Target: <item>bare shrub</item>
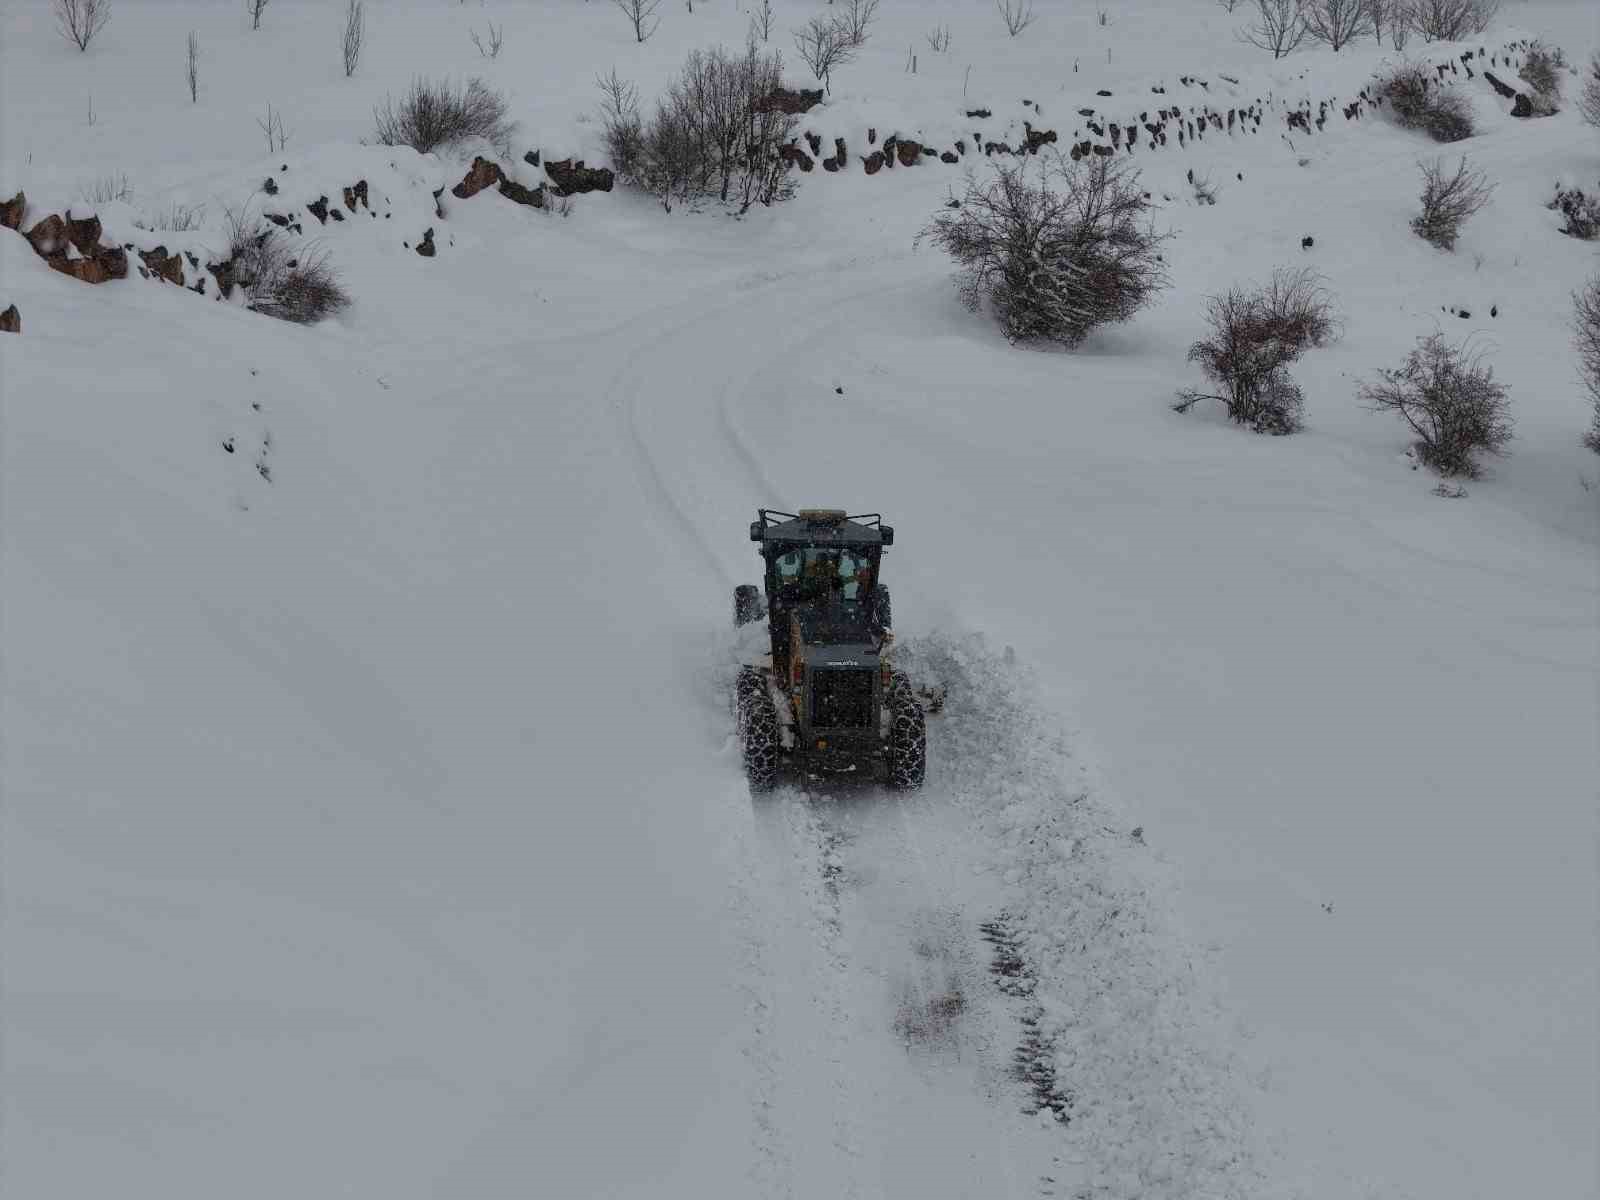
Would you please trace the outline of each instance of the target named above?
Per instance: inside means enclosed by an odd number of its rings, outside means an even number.
[[[80,52],[85,52],[94,38],[109,21],[111,16],[111,0],[53,0],[53,9],[58,29],[62,36],[76,45]]]
[[[1464,222],[1487,205],[1494,189],[1484,174],[1471,168],[1464,154],[1455,171],[1447,175],[1441,159],[1419,165],[1424,180],[1420,201],[1423,209],[1411,222],[1412,231],[1439,249],[1453,250]]]
[[[871,25],[875,18],[880,0],[844,0],[841,13],[835,20],[852,47],[858,48],[864,45],[867,39]]]
[[[1465,97],[1438,82],[1427,66],[1416,63],[1408,63],[1394,67],[1376,78],[1377,92],[1388,101],[1397,123],[1403,128],[1421,130],[1438,142],[1447,143],[1463,140],[1475,132],[1470,105]]]
[[[1097,326],[1128,319],[1168,284],[1159,249],[1169,235],[1157,234],[1148,220],[1152,205],[1138,185],[1138,174],[1121,163],[1098,157],[1074,164],[1057,155],[1042,164],[1037,182],[1030,178],[1027,163],[1000,167],[993,181],[982,184],[969,174],[959,208],[940,214],[920,233],[951,255],[959,265],[958,284],[963,302],[974,311],[989,302],[1009,340],[1048,340],[1076,346]]]
[[[1569,67],[1561,47],[1550,48],[1535,40],[1528,50],[1518,76],[1529,86],[1533,94],[1532,102],[1536,110],[1545,116],[1558,111],[1562,95],[1563,78]]]
[[[1579,356],[1580,377],[1593,403],[1593,418],[1591,428],[1585,438],[1585,443],[1596,452],[1600,452],[1600,274],[1596,274],[1573,296],[1574,304],[1573,327],[1575,348]]]
[[[346,78],[352,77],[357,68],[364,45],[365,33],[365,23],[364,0],[347,0],[341,43],[342,59]]]
[[[1307,33],[1314,40],[1325,43],[1335,52],[1362,34],[1371,31],[1374,20],[1369,0],[1308,0],[1303,9]]]
[[[191,95],[191,103],[197,103],[199,74],[199,46],[196,32],[191,31],[187,36],[186,51],[186,83]]]
[[[763,103],[781,85],[782,56],[762,53],[752,37],[742,55],[732,55],[720,48],[692,52],[648,123],[640,117],[635,89],[613,74],[598,81],[604,97],[602,109],[607,145],[615,168],[628,182],[657,194],[669,210],[673,202],[708,200],[738,204],[742,213],[755,203],[771,204],[793,194],[781,148],[793,138],[797,119]]]
[[[825,90],[831,92],[831,74],[834,69],[853,60],[857,46],[850,41],[850,35],[839,21],[815,16],[807,25],[793,32],[794,41],[801,58],[813,72],[815,78],[824,84]]]
[[[1308,26],[1299,0],[1256,0],[1256,17],[1252,24],[1238,31],[1236,35],[1242,42],[1272,52],[1275,60],[1284,57],[1298,48],[1308,36]]]
[[[1462,40],[1469,34],[1481,34],[1489,27],[1498,11],[1498,0],[1409,0],[1411,28],[1421,35],[1425,42]]]
[[[297,324],[313,324],[350,306],[351,298],[342,285],[327,252],[311,246],[297,250],[280,231],[245,210],[228,209],[225,215],[226,255],[231,264],[234,284],[242,291],[248,309]]]
[[[994,0],[1009,36],[1015,38],[1033,23],[1035,16],[1031,0]]]
[[[906,1045],[938,1046],[947,1043],[953,1036],[966,1009],[967,1001],[960,980],[952,974],[942,987],[926,989],[909,986],[903,987],[894,1022],[895,1032]]]
[[[1581,240],[1594,240],[1600,236],[1600,194],[1590,195],[1578,188],[1564,189],[1558,183],[1555,195],[1547,207],[1561,212],[1566,221],[1561,232]]]
[[[282,114],[269,104],[266,118],[257,118],[257,123],[266,139],[268,154],[279,153],[285,149],[291,135],[284,125]]]
[[[262,16],[270,0],[245,0],[246,10],[252,18],[252,30],[259,30]]]
[[[1478,475],[1477,453],[1501,454],[1512,436],[1507,389],[1493,380],[1492,368],[1483,364],[1481,355],[1462,345],[1450,345],[1439,332],[1421,339],[1400,368],[1380,370],[1378,381],[1362,385],[1359,395],[1373,411],[1397,412],[1417,436],[1417,457],[1443,475]]]
[[[1219,395],[1188,389],[1180,393],[1175,409],[1186,412],[1203,398],[1223,403],[1231,420],[1263,433],[1288,434],[1302,427],[1303,397],[1285,369],[1309,349],[1328,345],[1339,333],[1333,303],[1320,277],[1309,269],[1278,268],[1264,288],[1251,290],[1235,287],[1223,295],[1207,298],[1206,314],[1212,335],[1191,345],[1187,358],[1200,366],[1202,373],[1223,391]]]
[[[470,39],[482,58],[496,60],[503,47],[503,26],[498,27],[489,21],[486,32],[487,40],[480,38],[476,31],[470,31]]]
[[[136,219],[134,223],[136,227],[149,231],[176,232],[188,232],[198,229],[203,225],[206,210],[204,205],[188,205],[175,202],[168,207],[149,216]]]
[[[131,200],[134,190],[126,174],[119,171],[99,176],[79,187],[79,197],[89,207],[98,207],[114,202],[125,202]]]
[[[1229,14],[1233,13],[1241,0],[1217,0],[1218,4]]]
[[[937,53],[944,53],[948,51],[951,44],[951,37],[949,25],[937,26],[924,37],[932,50]]]
[[[1212,206],[1216,205],[1220,190],[1211,180],[1208,174],[1196,175],[1191,169],[1188,174],[1188,181],[1192,189],[1196,203],[1201,205]]]
[[[398,100],[388,96],[374,111],[376,140],[383,145],[409,145],[423,155],[443,146],[479,136],[505,152],[517,123],[508,119],[508,105],[503,95],[490,89],[481,79],[473,78],[462,88],[445,81],[431,81],[418,77]]]
[[[659,19],[654,16],[661,0],[614,0],[615,4],[626,16],[633,30],[637,44],[643,44],[655,32],[659,25]]]
[[[1600,53],[1596,53],[1590,60],[1579,101],[1579,110],[1584,121],[1600,129]]]

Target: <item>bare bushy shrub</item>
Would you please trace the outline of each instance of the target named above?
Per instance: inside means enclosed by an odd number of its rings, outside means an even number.
[[[174,232],[188,232],[198,229],[203,225],[206,210],[204,205],[188,205],[175,202],[167,208],[150,215],[136,219],[134,223],[136,227],[149,231]]]
[[[1261,49],[1270,50],[1276,59],[1284,57],[1298,48],[1308,36],[1308,26],[1299,0],[1257,0],[1255,17],[1253,23],[1238,31],[1236,36],[1243,42]]]
[[[122,172],[114,172],[99,176],[79,187],[79,197],[86,205],[95,208],[117,201],[130,201],[134,190],[126,174]]]
[[[242,291],[248,309],[297,324],[313,324],[346,308],[352,300],[341,284],[327,252],[313,247],[297,248],[277,229],[246,210],[228,210],[225,215],[226,256],[231,265],[234,285]]]
[[[357,68],[364,45],[365,33],[365,23],[364,0],[347,0],[341,40],[342,59],[346,78],[352,77]]]
[[[1304,399],[1285,369],[1309,349],[1328,345],[1339,333],[1333,303],[1319,276],[1309,269],[1278,268],[1265,287],[1252,290],[1237,287],[1207,300],[1206,317],[1212,335],[1193,344],[1187,355],[1221,391],[1221,395],[1184,389],[1174,407],[1185,412],[1205,398],[1223,403],[1231,420],[1263,433],[1286,434],[1301,428]]]
[[[262,16],[270,0],[245,0],[246,10],[252,18],[252,30],[259,30]]]
[[[1593,403],[1593,418],[1591,428],[1585,438],[1585,443],[1596,452],[1600,452],[1600,274],[1595,274],[1574,296],[1574,310],[1573,321],[1574,343],[1579,359],[1580,377]]]
[[[1421,35],[1425,42],[1462,40],[1469,34],[1481,34],[1489,27],[1498,11],[1498,0],[1409,0],[1411,28]]]
[[[1579,110],[1584,121],[1592,126],[1600,127],[1600,53],[1596,53],[1590,60],[1579,101]]]
[[[186,51],[186,83],[191,96],[191,103],[197,103],[199,74],[199,46],[196,32],[191,31],[187,36]]]
[[[1439,249],[1453,250],[1464,222],[1488,204],[1495,186],[1482,173],[1471,168],[1464,154],[1454,172],[1447,174],[1441,160],[1419,164],[1423,180],[1423,189],[1420,197],[1421,211],[1411,222],[1412,231]]]
[[[475,30],[469,32],[470,40],[482,58],[496,60],[503,47],[503,26],[496,26],[491,22],[487,22],[486,38],[481,38]]]
[[[1561,47],[1551,48],[1536,40],[1529,48],[1518,74],[1520,79],[1528,85],[1533,94],[1532,103],[1540,115],[1549,115],[1559,110],[1562,93],[1563,79],[1569,67]]]
[[[801,58],[812,71],[817,80],[824,83],[825,90],[831,92],[831,74],[834,69],[853,60],[856,50],[850,34],[841,22],[818,16],[814,18],[800,29],[793,31],[794,42]]]
[[[1581,188],[1563,189],[1558,183],[1555,197],[1546,207],[1562,213],[1565,221],[1562,233],[1583,240],[1594,240],[1600,236],[1600,194],[1587,194]]]
[[[793,194],[781,148],[793,138],[797,120],[763,102],[781,85],[782,56],[762,53],[752,37],[742,54],[731,54],[721,48],[692,52],[648,122],[639,115],[636,90],[613,73],[598,81],[604,98],[602,109],[606,140],[613,166],[626,181],[661,196],[664,206],[706,199],[738,204],[742,213],[755,203],[771,204]]]
[[[1009,36],[1016,38],[1033,23],[1035,16],[1031,0],[995,0],[997,10],[1000,14]]]
[[[1306,30],[1312,39],[1326,44],[1335,52],[1360,35],[1372,31],[1374,19],[1370,0],[1307,0],[1303,8]]]
[[[111,16],[111,0],[53,0],[53,9],[58,29],[62,36],[76,45],[80,52],[85,52],[94,38],[109,21]]]
[[[1397,123],[1403,128],[1421,130],[1437,142],[1450,143],[1472,136],[1475,131],[1469,101],[1458,92],[1439,83],[1427,66],[1417,63],[1408,63],[1394,67],[1376,78],[1377,93],[1388,101]]]
[[[614,0],[615,4],[628,20],[638,44],[643,44],[655,32],[659,25],[659,19],[654,16],[661,0]]]
[[[426,155],[437,148],[479,136],[505,152],[517,123],[508,119],[508,105],[503,95],[490,89],[481,79],[473,78],[463,88],[444,81],[431,81],[418,77],[398,100],[389,96],[375,109],[376,139],[382,145],[407,145]]]
[[[1026,163],[1000,167],[992,182],[980,183],[969,173],[959,207],[937,216],[921,233],[951,255],[959,265],[958,284],[963,302],[974,311],[989,302],[1010,341],[1041,339],[1076,346],[1097,326],[1128,319],[1168,284],[1159,248],[1169,235],[1157,233],[1148,220],[1152,205],[1138,185],[1138,174],[1122,163],[1099,157],[1073,164],[1057,155],[1041,163],[1037,182]]]
[[[1492,369],[1483,363],[1481,355],[1462,345],[1453,345],[1437,332],[1420,340],[1401,368],[1380,370],[1378,381],[1362,385],[1359,395],[1373,411],[1397,412],[1417,436],[1416,451],[1419,458],[1441,474],[1474,477],[1478,472],[1477,453],[1500,454],[1513,435],[1506,387],[1494,381]]]

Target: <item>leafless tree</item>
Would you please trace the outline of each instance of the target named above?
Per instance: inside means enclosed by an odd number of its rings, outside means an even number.
[[[199,74],[199,47],[197,34],[192,31],[187,36],[186,79],[192,103],[197,103]]]
[[[1237,33],[1238,38],[1247,44],[1271,51],[1277,60],[1295,51],[1308,36],[1307,24],[1299,0],[1256,0],[1257,13],[1254,22]]]
[[[997,9],[1001,15],[1009,36],[1016,37],[1026,29],[1036,19],[1031,0],[995,0]]]
[[[642,44],[655,32],[659,25],[659,20],[654,16],[661,0],[613,0],[616,5],[628,19],[633,29],[637,43]]]
[[[259,30],[262,15],[270,0],[245,0],[246,8],[252,20],[252,30]]]
[[[282,152],[291,136],[284,126],[281,112],[275,111],[269,102],[267,118],[257,120],[258,126],[262,131],[266,139],[269,154]]]
[[[1579,356],[1580,376],[1593,404],[1593,423],[1584,441],[1592,449],[1600,453],[1600,274],[1595,274],[1574,296],[1574,313],[1573,322],[1574,344]]]
[[[58,29],[63,37],[75,44],[81,52],[85,52],[93,39],[108,22],[111,16],[111,0],[52,0]]]
[[[759,36],[763,43],[768,43],[775,23],[775,16],[771,0],[760,0],[759,5],[752,10],[751,21],[751,34]]]
[[[1206,313],[1212,336],[1193,343],[1187,357],[1224,391],[1217,395],[1190,389],[1180,392],[1176,410],[1186,411],[1205,398],[1223,403],[1231,419],[1264,433],[1285,434],[1300,428],[1304,399],[1285,369],[1309,349],[1328,345],[1339,333],[1332,301],[1319,277],[1309,269],[1278,268],[1264,289],[1231,288],[1225,295],[1208,297]]]
[[[1411,26],[1420,34],[1425,42],[1462,40],[1468,33],[1484,33],[1498,11],[1498,0],[1410,0]]]
[[[1027,162],[1000,167],[993,179],[982,184],[970,173],[959,206],[936,217],[920,234],[945,250],[958,263],[958,289],[965,305],[974,310],[990,303],[1010,341],[1048,340],[1074,347],[1099,325],[1128,319],[1168,284],[1160,248],[1169,235],[1156,232],[1148,220],[1151,207],[1133,169],[1101,157],[1073,164],[1057,155],[1043,162],[1036,181]]]
[[[1455,171],[1447,175],[1441,160],[1419,164],[1423,179],[1423,189],[1420,199],[1422,210],[1411,222],[1412,230],[1435,247],[1453,251],[1463,223],[1487,205],[1495,188],[1483,174],[1470,167],[1467,157],[1463,155]]]
[[[842,11],[835,19],[841,31],[848,39],[850,46],[858,48],[863,45],[867,39],[870,26],[875,18],[879,0],[845,0]]]
[[[487,44],[481,39],[476,31],[470,31],[470,39],[482,57],[492,60],[497,59],[503,45],[503,26],[496,27],[491,21],[487,27]]]
[[[1578,104],[1579,110],[1585,122],[1600,129],[1600,52],[1591,57]]]
[[[351,77],[356,69],[364,46],[365,29],[364,0],[347,0],[341,46],[344,69],[347,78]]]
[[[1397,52],[1403,52],[1408,44],[1415,20],[1412,0],[1382,0],[1391,46]]]
[[[1477,475],[1476,455],[1480,451],[1499,455],[1513,434],[1506,388],[1494,380],[1492,370],[1467,345],[1453,346],[1437,333],[1421,339],[1401,368],[1381,370],[1377,382],[1361,385],[1360,396],[1372,410],[1398,413],[1418,437],[1416,448],[1421,460],[1444,475]]]
[[[838,21],[818,16],[793,33],[796,46],[801,58],[813,72],[816,79],[824,83],[825,90],[831,92],[831,74],[834,69],[853,60],[856,49],[848,33]]]
[[[1314,40],[1325,43],[1336,52],[1359,35],[1372,29],[1374,20],[1368,0],[1307,0],[1302,10],[1308,35]]]

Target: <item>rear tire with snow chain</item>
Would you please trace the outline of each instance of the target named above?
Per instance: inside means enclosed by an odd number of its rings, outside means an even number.
[[[780,759],[780,736],[777,712],[762,672],[746,668],[740,672],[736,692],[737,725],[741,743],[743,764],[752,794],[769,791],[777,784]]]
[[[923,786],[926,769],[926,725],[924,713],[914,689],[906,676],[896,673],[893,677],[887,701],[890,712],[890,728],[887,759],[889,787],[899,790],[915,790]]]
[[[734,592],[734,623],[737,628],[758,620],[764,615],[764,606],[759,588],[753,585],[738,585]]]

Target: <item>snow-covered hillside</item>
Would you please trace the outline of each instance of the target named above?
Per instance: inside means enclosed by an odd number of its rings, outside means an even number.
[[[451,189],[484,146],[425,156],[370,144],[373,106],[420,75],[485,78],[521,124],[502,169],[527,188],[545,177],[524,154],[604,162],[594,78],[615,68],[651,100],[694,47],[743,42],[749,3],[668,4],[642,46],[611,3],[368,0],[368,47],[352,79],[338,60],[342,0],[271,0],[256,31],[241,4],[124,0],[85,54],[57,36],[46,0],[15,0],[0,13],[0,201],[25,191],[28,217],[96,211],[107,243],[174,252],[191,287],[220,254],[227,209],[289,213],[334,260],[355,303],[338,319],[300,328],[141,274],[93,286],[48,268],[22,236],[0,229],[0,309],[17,304],[23,332],[0,335],[3,814],[0,830],[0,1164],[8,1197],[1061,1196],[1076,1200],[1581,1198],[1596,1190],[1596,804],[1600,767],[1600,468],[1566,327],[1571,293],[1600,263],[1545,207],[1557,183],[1600,186],[1600,138],[1571,112],[1524,122],[1477,76],[1456,78],[1481,128],[1462,148],[1499,186],[1449,254],[1408,230],[1427,142],[1372,111],[1294,131],[1285,113],[1355,96],[1392,50],[1307,48],[1279,62],[1233,37],[1246,12],[1192,0],[1077,6],[1040,0],[1035,25],[1012,40],[989,0],[884,0],[870,40],[800,127],[850,144],[846,170],[803,174],[794,200],[743,215],[663,207],[628,188],[574,197],[567,215]],[[760,577],[745,531],[757,505],[881,510],[900,533],[885,561],[906,659],[950,687],[922,793],[781,791],[751,799],[729,716],[731,587]],[[957,301],[947,257],[915,237],[983,158],[971,142],[1052,127],[1064,148],[1098,123],[1175,103],[1265,111],[1263,125],[1127,152],[1159,206],[1172,289],[1072,353],[1014,347]],[[1339,303],[1342,339],[1297,363],[1308,427],[1292,438],[1255,437],[1211,411],[1172,412],[1206,296],[1284,265],[1316,268]],[[1359,405],[1356,387],[1435,329],[1474,339],[1510,390],[1516,440],[1455,500],[1407,459],[1404,427]],[[1591,4],[1511,2],[1482,40],[1410,49],[1430,63],[1539,36],[1581,63],[1600,42]],[[866,175],[867,131],[969,153]],[[773,0],[790,84],[811,85],[788,36],[823,0]],[[189,32],[201,48],[198,102],[182,77]],[[190,232],[156,228],[178,205],[205,209]],[[489,62],[468,38],[493,23],[505,49]],[[1193,201],[1189,170],[1218,186],[1214,207]],[[291,136],[265,151],[268,104]],[[341,216],[319,225],[304,207],[325,195]]]

